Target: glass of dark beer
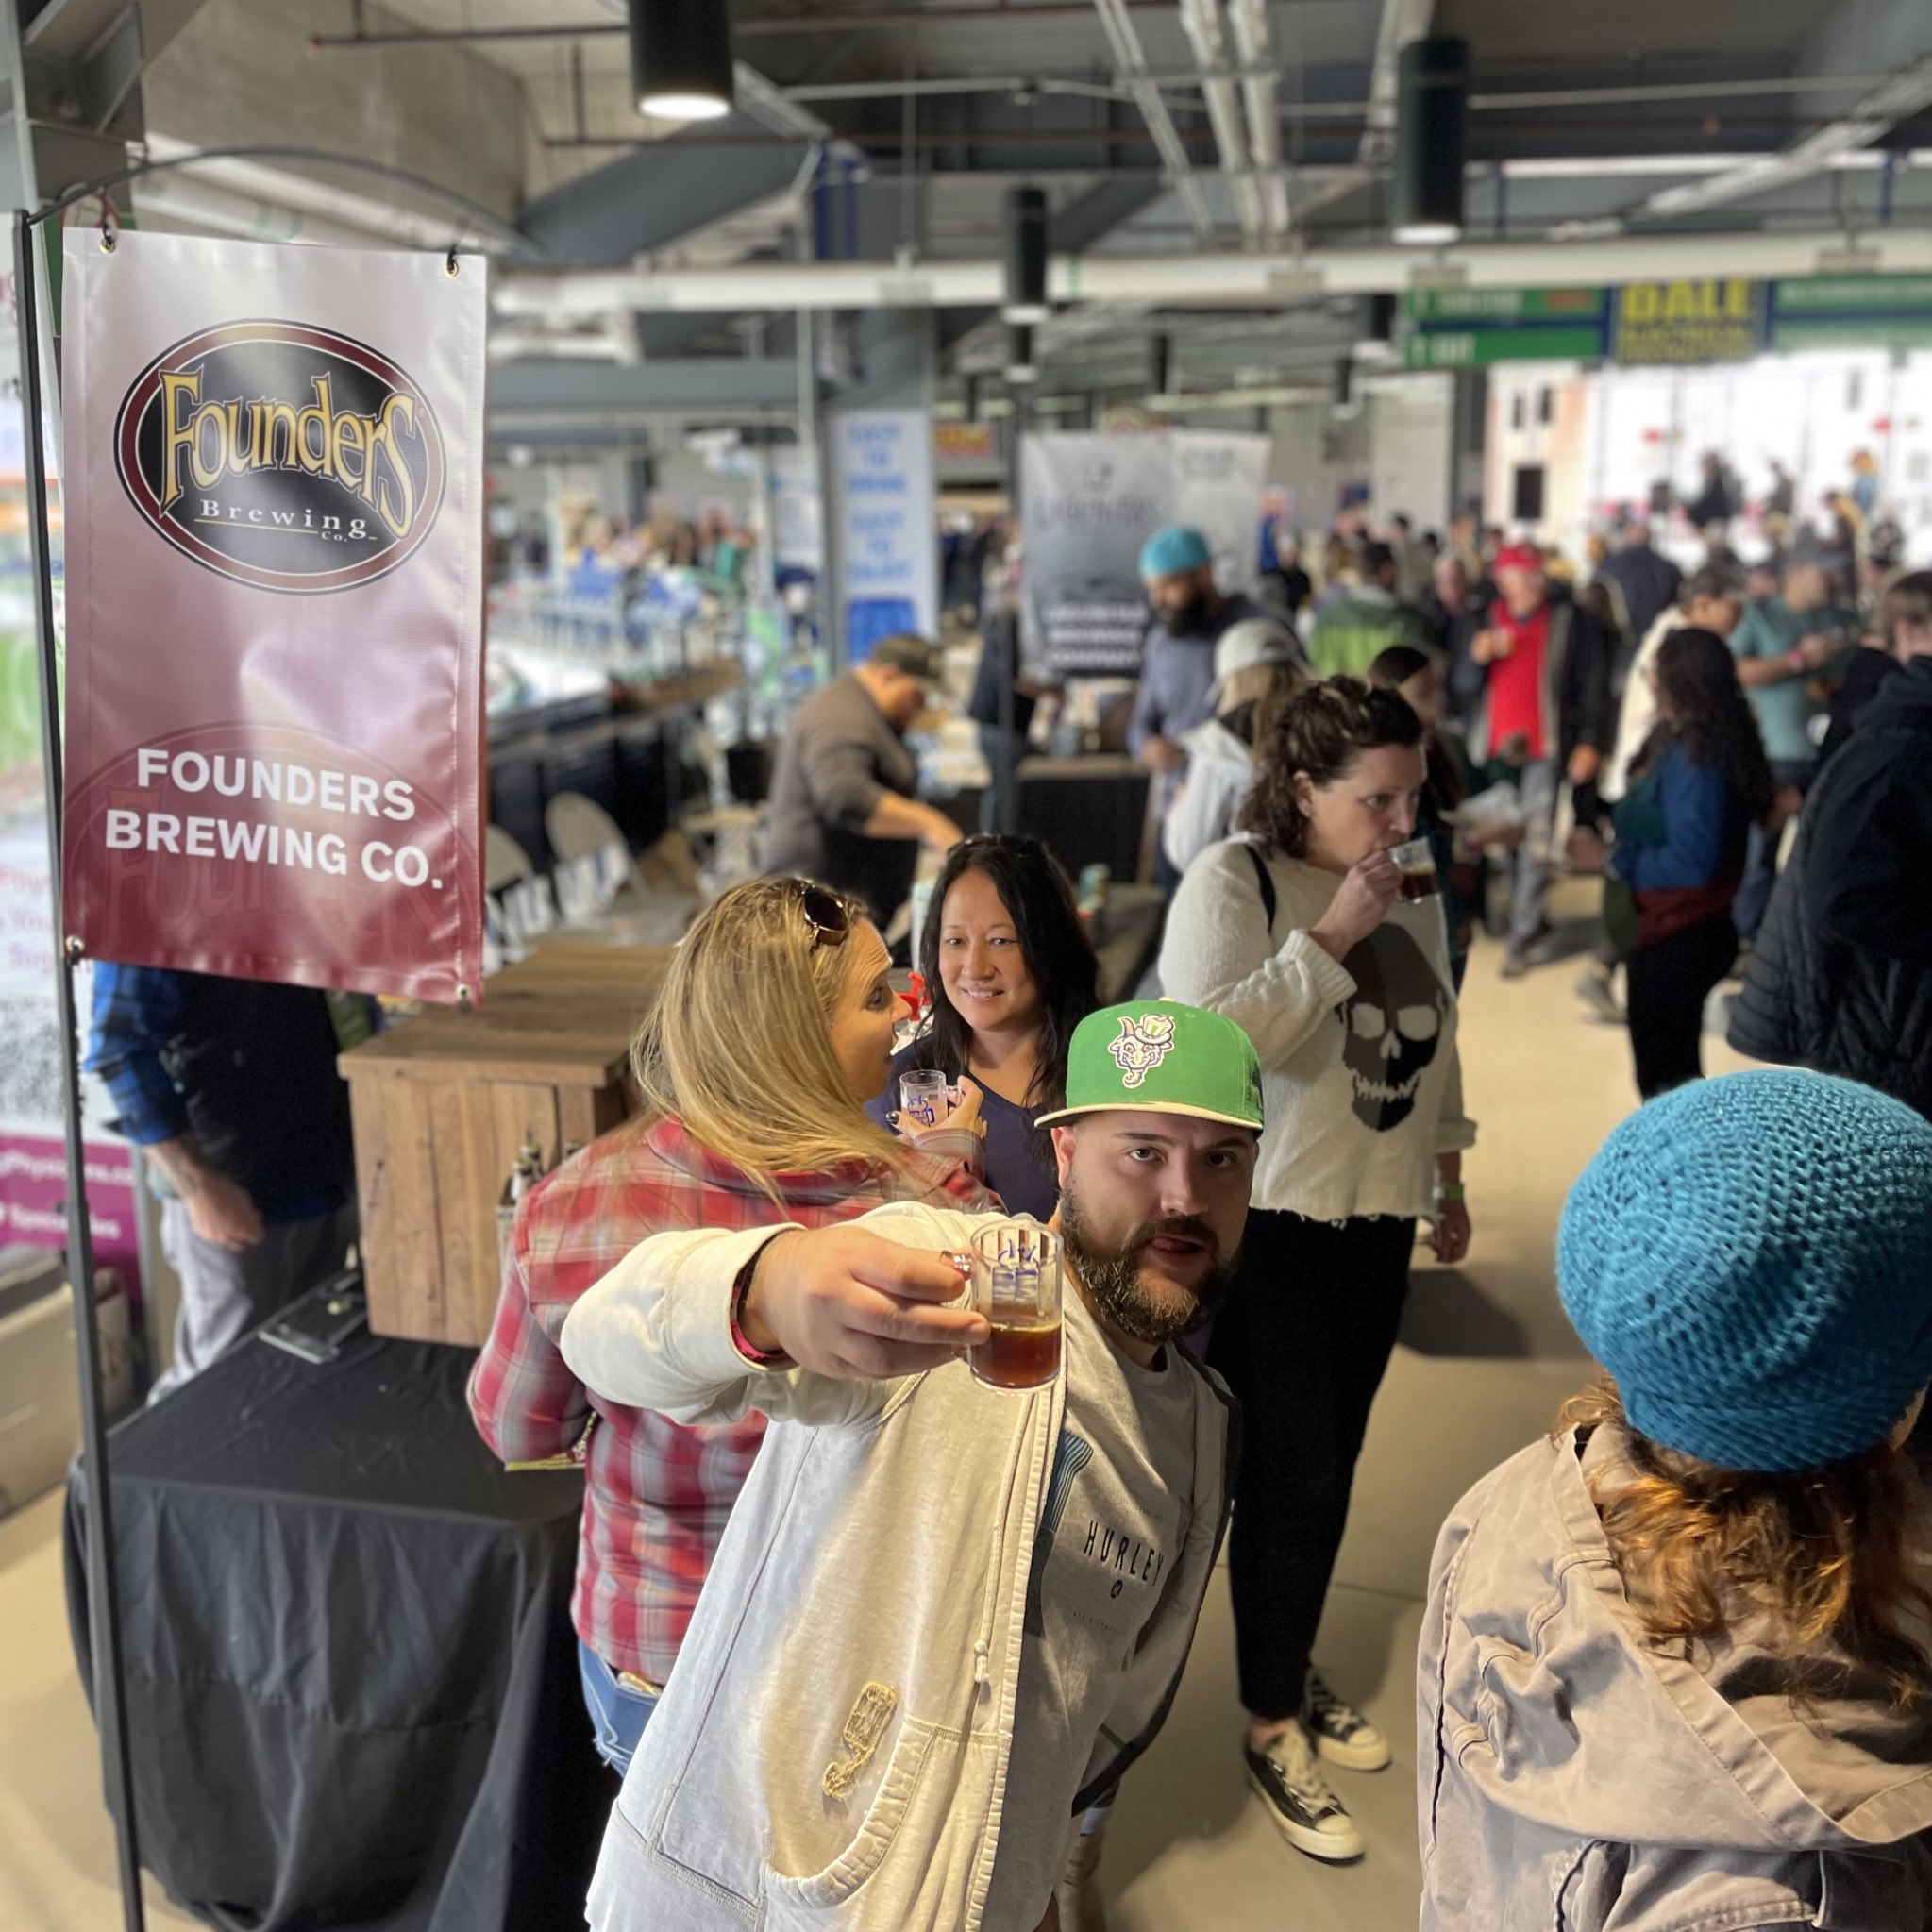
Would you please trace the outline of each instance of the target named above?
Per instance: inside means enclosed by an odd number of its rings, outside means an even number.
[[[1389,855],[1401,874],[1400,898],[1407,902],[1419,902],[1436,896],[1439,888],[1436,862],[1427,838],[1416,838],[1390,849]]]
[[[1026,1217],[992,1222],[972,1237],[972,1305],[989,1322],[989,1340],[968,1351],[971,1370],[983,1385],[1003,1389],[1029,1390],[1050,1383],[1058,1372],[1062,1349],[1062,1260],[1059,1235]]]

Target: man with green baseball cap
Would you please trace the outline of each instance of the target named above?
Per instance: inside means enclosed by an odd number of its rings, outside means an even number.
[[[917,1924],[941,1932],[1076,1932],[1113,1790],[1159,1728],[1181,1673],[1225,1527],[1233,1453],[1232,1403],[1218,1379],[1172,1344],[1218,1306],[1238,1257],[1262,1117],[1260,1069],[1248,1036],[1225,1016],[1158,999],[1113,1005],[1083,1020],[1070,1042],[1066,1106],[1046,1117],[1058,1159],[1065,1309],[1059,1373],[1028,1392],[986,1387],[957,1358],[989,1331],[961,1298],[962,1254],[987,1218],[909,1200],[832,1228],[661,1235],[643,1244],[573,1307],[561,1336],[563,1355],[597,1398],[708,1425],[761,1409],[773,1423],[714,1562],[683,1650],[624,1785],[589,1905],[594,1932],[733,1932],[767,1904],[809,1903],[816,1924],[864,1932]],[[882,1839],[875,1806],[901,1807]]]

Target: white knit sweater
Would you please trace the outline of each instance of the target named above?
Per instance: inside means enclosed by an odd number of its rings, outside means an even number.
[[[1252,1206],[1329,1220],[1373,1215],[1419,1217],[1432,1212],[1436,1156],[1473,1145],[1475,1125],[1465,1117],[1446,927],[1440,899],[1395,905],[1379,930],[1338,964],[1309,936],[1340,885],[1340,877],[1279,854],[1265,857],[1278,899],[1270,934],[1249,840],[1235,837],[1207,848],[1187,870],[1170,909],[1158,972],[1168,996],[1227,1015],[1249,1032],[1262,1066],[1266,1122],[1252,1196]]]

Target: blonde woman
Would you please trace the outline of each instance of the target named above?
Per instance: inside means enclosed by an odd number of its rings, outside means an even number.
[[[581,1461],[588,1475],[574,1610],[585,1698],[601,1756],[622,1775],[673,1665],[727,1520],[764,1435],[760,1415],[726,1427],[691,1428],[594,1399],[564,1363],[556,1343],[572,1303],[641,1241],[666,1231],[790,1223],[813,1228],[855,1217],[887,1200],[923,1200],[977,1210],[993,1203],[966,1166],[896,1139],[863,1112],[887,1082],[898,1007],[883,941],[857,901],[797,879],[753,881],[724,895],[697,923],[680,947],[632,1056],[645,1113],[586,1149],[533,1190],[517,1214],[495,1328],[470,1380],[470,1407],[482,1437],[505,1462]]]

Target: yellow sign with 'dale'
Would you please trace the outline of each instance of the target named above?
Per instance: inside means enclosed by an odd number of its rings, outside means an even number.
[[[1749,359],[1761,346],[1764,308],[1762,284],[1747,277],[1630,284],[1620,290],[1616,311],[1616,361],[1626,363],[1689,363]]]

